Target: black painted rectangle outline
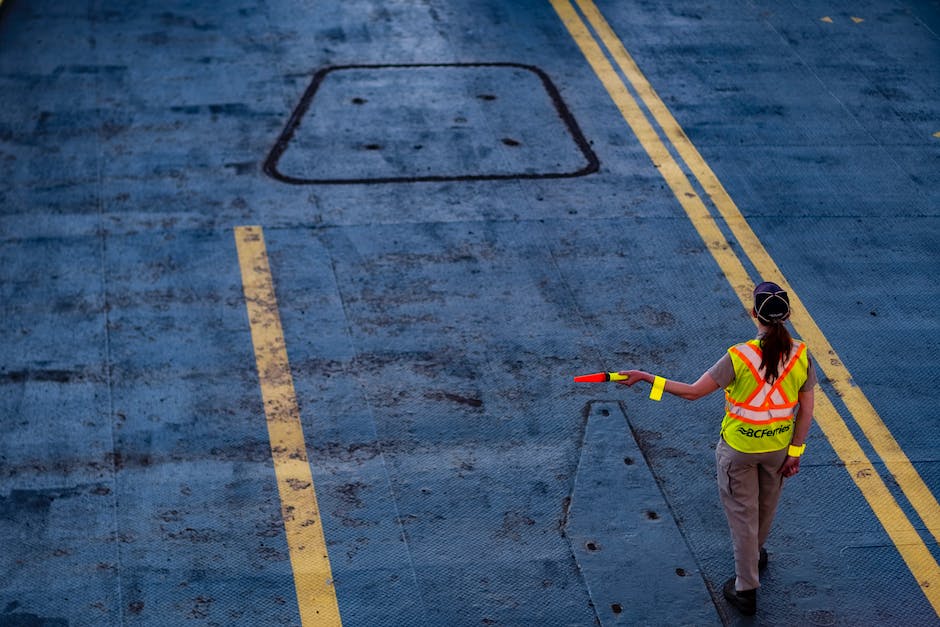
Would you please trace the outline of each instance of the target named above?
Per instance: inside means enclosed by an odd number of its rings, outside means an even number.
[[[384,183],[531,179],[572,178],[598,172],[599,161],[572,114],[564,102],[558,90],[547,74],[536,66],[506,62],[485,63],[393,64],[327,66],[317,71],[287,123],[264,162],[263,169],[266,174],[281,182],[298,185],[325,184],[371,184]],[[287,149],[292,138],[321,83],[330,72],[353,69],[414,68],[422,67],[511,67],[524,69],[538,75],[556,110],[587,162],[585,167],[573,172],[551,173],[533,173],[445,176],[426,176],[337,179],[302,179],[282,174],[278,169],[279,160]]]

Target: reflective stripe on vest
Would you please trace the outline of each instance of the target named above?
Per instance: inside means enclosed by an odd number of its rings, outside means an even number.
[[[741,344],[729,350],[746,364],[758,385],[745,400],[735,400],[730,393],[726,393],[730,413],[744,422],[759,424],[784,420],[792,416],[792,410],[798,399],[788,399],[782,388],[782,384],[805,349],[805,345],[799,344],[773,385],[767,382],[759,372],[762,354],[759,348],[751,344]]]
[[[774,383],[769,383],[759,371],[762,354],[759,339],[731,347],[728,351],[735,367],[735,379],[726,390],[726,414],[722,424],[722,435],[730,446],[744,452],[764,452],[781,449],[787,445],[792,437],[791,428],[799,391],[805,381],[808,368],[808,357],[803,343],[795,341],[791,354]]]

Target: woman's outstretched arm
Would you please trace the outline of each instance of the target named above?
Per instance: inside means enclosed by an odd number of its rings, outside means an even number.
[[[688,400],[696,400],[718,390],[720,385],[706,372],[693,385],[677,381],[666,380],[663,391]],[[620,371],[620,374],[628,376],[627,380],[619,382],[624,385],[631,386],[640,381],[644,381],[653,384],[655,375],[639,370],[630,370],[628,371]]]

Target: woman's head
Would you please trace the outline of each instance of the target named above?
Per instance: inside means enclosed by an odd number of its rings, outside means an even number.
[[[758,321],[767,326],[783,323],[790,317],[790,307],[787,292],[774,283],[770,282],[762,282],[754,290],[754,314]]]
[[[753,314],[765,329],[761,338],[762,358],[760,368],[764,371],[767,381],[774,382],[778,377],[782,362],[787,359],[792,349],[792,339],[784,323],[790,317],[790,307],[787,293],[776,284],[771,282],[762,282],[754,289],[754,303]]]

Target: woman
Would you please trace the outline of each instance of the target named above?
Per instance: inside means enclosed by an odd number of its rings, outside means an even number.
[[[758,325],[758,338],[734,346],[693,384],[671,381],[640,370],[622,371],[628,378],[620,383],[631,386],[642,380],[653,384],[650,397],[658,401],[665,392],[690,400],[698,399],[720,388],[726,392],[726,409],[716,453],[719,493],[732,536],[736,575],[723,584],[723,595],[744,615],[756,613],[756,591],[759,586],[759,571],[766,567],[767,555],[763,546],[769,534],[784,478],[797,475],[813,413],[816,375],[804,344],[792,339],[784,324],[791,314],[787,293],[774,283],[765,282],[755,287],[752,314]]]

